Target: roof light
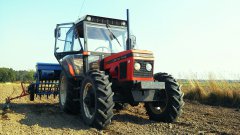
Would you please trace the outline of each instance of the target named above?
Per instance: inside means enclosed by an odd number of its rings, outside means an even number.
[[[92,18],[89,16],[85,19],[87,19],[87,21],[91,21]]]
[[[126,24],[124,20],[121,24],[121,25],[125,26]]]

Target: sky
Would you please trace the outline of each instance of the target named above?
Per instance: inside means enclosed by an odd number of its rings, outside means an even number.
[[[35,69],[36,62],[58,63],[53,55],[54,41],[54,29],[57,23],[74,22],[79,18],[87,14],[109,17],[113,18],[126,19],[126,9],[130,9],[130,23],[131,33],[135,35],[137,40],[137,47],[141,49],[153,51],[155,58],[155,72],[167,72],[174,75],[178,78],[186,78],[193,76],[198,79],[207,78],[210,73],[222,79],[240,79],[240,7],[240,0],[140,0],[118,0],[60,0],[43,0],[39,1],[25,0],[0,0],[0,67],[8,67],[17,70],[26,70]]]

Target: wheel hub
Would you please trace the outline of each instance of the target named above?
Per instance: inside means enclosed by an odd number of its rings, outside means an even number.
[[[152,111],[153,112],[156,114],[160,114],[164,112],[166,108],[168,103],[168,100],[167,95],[165,90],[164,93],[161,93],[162,97],[163,100],[161,101],[156,102],[152,103],[149,103],[150,108]]]
[[[91,83],[87,83],[84,88],[83,99],[84,103],[83,101],[84,104],[83,107],[87,117],[91,119],[95,113],[95,106],[96,108],[95,101],[95,96],[92,84]]]

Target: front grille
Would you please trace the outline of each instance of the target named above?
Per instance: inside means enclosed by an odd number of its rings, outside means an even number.
[[[134,69],[134,77],[152,77],[153,75],[153,68],[152,70],[152,71],[147,71],[146,68],[146,63],[150,63],[152,66],[153,67],[153,61],[148,61],[140,60],[136,60],[134,61],[140,63],[141,67],[139,71],[138,71]]]
[[[121,62],[120,65],[120,79],[125,79],[127,76],[127,62]]]

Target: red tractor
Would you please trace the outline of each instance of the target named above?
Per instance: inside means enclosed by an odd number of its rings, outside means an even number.
[[[103,17],[90,15],[85,16],[75,22],[69,23],[57,24],[55,31],[55,45],[54,54],[62,68],[62,72],[60,76],[59,91],[59,102],[62,110],[69,113],[80,113],[84,122],[88,125],[101,129],[111,123],[111,120],[114,115],[113,112],[114,107],[118,108],[127,103],[134,106],[144,102],[146,110],[150,120],[168,122],[172,122],[176,120],[182,112],[183,100],[183,95],[176,80],[170,75],[166,73],[159,73],[153,74],[154,64],[154,60],[153,53],[150,51],[134,49],[135,37],[130,35],[129,30],[129,20],[128,9],[127,11],[127,20],[123,20]]]

